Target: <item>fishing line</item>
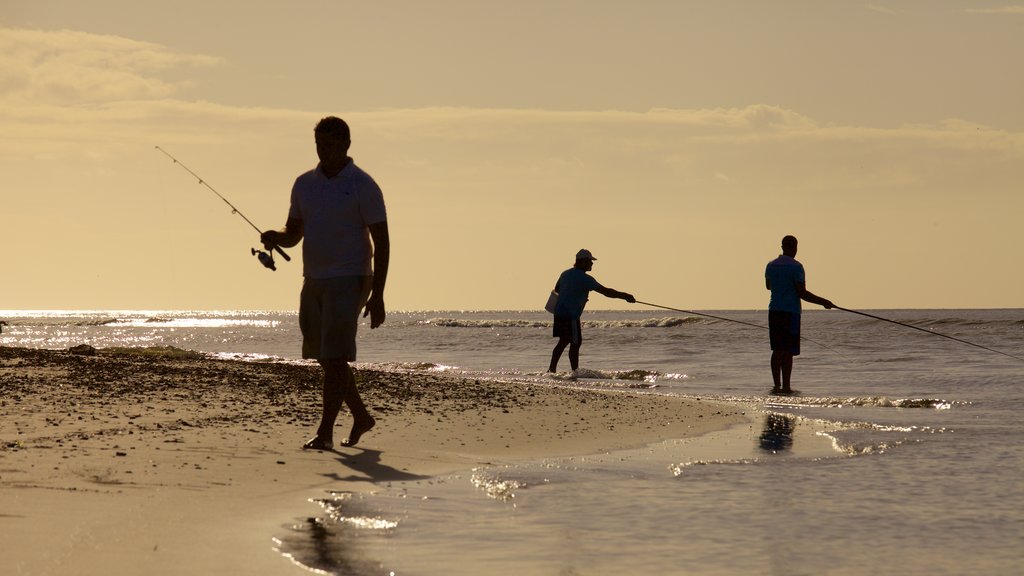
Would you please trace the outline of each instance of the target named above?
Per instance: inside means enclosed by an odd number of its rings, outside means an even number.
[[[198,183],[205,186],[217,196],[232,209],[232,213],[236,214],[242,218],[259,233],[263,232],[250,220],[243,214],[226,198],[216,190],[201,177],[186,166],[173,156],[159,146],[155,146],[156,149],[165,155],[190,174],[197,179]],[[260,262],[266,267],[272,270],[276,270],[275,264],[273,258],[272,253],[260,251],[252,247],[251,254],[257,256]],[[274,246],[273,250],[279,253],[287,262],[292,259],[278,246]]]
[[[664,309],[682,313],[706,317],[723,321],[736,323],[755,328],[767,330],[767,326],[747,322],[708,314],[699,312],[674,308],[637,300],[636,303]],[[801,335],[801,339],[812,343],[827,349],[838,354],[840,352],[829,346]]]
[[[1016,356],[978,344],[948,335],[916,326],[859,311],[836,306],[833,307],[836,309],[874,319],[891,323],[921,331],[935,336],[939,336],[992,352],[1006,356],[1017,360],[1024,361],[1024,358]]]
[[[760,325],[732,319],[707,314],[693,311],[679,309],[641,301],[637,300],[636,303],[678,312],[711,318],[719,320],[741,324],[761,329],[767,329],[767,327]]]

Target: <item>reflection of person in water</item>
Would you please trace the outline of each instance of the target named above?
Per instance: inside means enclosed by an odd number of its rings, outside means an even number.
[[[759,444],[761,449],[774,453],[790,449],[793,442],[792,436],[795,426],[795,419],[781,414],[767,414],[763,431],[759,438]]]

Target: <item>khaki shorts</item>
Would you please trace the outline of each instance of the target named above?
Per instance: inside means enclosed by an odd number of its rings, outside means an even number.
[[[356,361],[356,336],[359,316],[367,301],[372,284],[372,276],[342,276],[328,279],[305,279],[301,293],[299,319],[301,331],[303,336],[302,353],[303,358],[320,360],[341,359],[348,361]]]

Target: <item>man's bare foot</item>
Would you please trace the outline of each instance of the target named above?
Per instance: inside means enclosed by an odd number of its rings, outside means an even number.
[[[330,440],[325,440],[317,436],[316,436],[305,443],[302,447],[304,449],[326,450],[328,451],[333,450],[333,442]]]
[[[353,423],[352,429],[348,438],[341,442],[342,445],[348,447],[355,446],[363,434],[372,429],[375,425],[375,419],[371,416],[367,416],[367,419],[363,420],[358,420]]]

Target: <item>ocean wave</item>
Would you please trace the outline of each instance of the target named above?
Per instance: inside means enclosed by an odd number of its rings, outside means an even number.
[[[758,463],[758,459],[748,458],[740,458],[736,459],[725,459],[703,460],[696,460],[673,464],[669,465],[668,468],[671,472],[673,476],[678,477],[682,475],[686,469],[695,466],[720,465],[745,465]]]
[[[837,443],[836,446],[844,453],[850,456],[860,456],[876,454],[883,454],[894,448],[904,445],[907,441],[901,440],[876,441],[866,440],[859,440],[842,443]]]
[[[986,318],[969,318],[954,316],[947,316],[931,315],[917,316],[902,314],[887,314],[880,311],[877,315],[882,319],[905,324],[922,329],[939,331],[958,328],[984,329],[1017,328],[1024,326],[1024,318],[1011,319],[1007,318],[990,319]],[[872,318],[859,318],[848,320],[851,324],[860,325],[871,325],[879,320]]]
[[[656,381],[661,373],[647,370],[611,371],[585,368],[579,368],[571,372],[547,374],[550,379],[573,382],[581,380],[596,380],[611,381],[624,380],[631,384],[619,385],[615,387],[644,388],[652,388],[657,387]]]
[[[527,483],[523,480],[507,479],[500,478],[500,475],[482,471],[476,471],[471,478],[471,483],[476,487],[484,492],[489,497],[501,501],[508,501],[515,498],[515,491],[527,487]]]
[[[964,404],[963,402],[953,401],[943,399],[921,398],[891,398],[882,396],[864,397],[849,397],[845,398],[831,397],[810,397],[790,396],[783,399],[769,401],[766,405],[782,407],[789,405],[795,405],[817,407],[836,407],[840,408],[845,406],[891,408],[901,408],[910,409],[921,408],[941,410],[947,410],[958,404]]]
[[[606,328],[669,328],[691,324],[701,324],[709,321],[705,319],[693,316],[694,317],[670,317],[635,320],[599,321],[585,321],[582,323],[589,327]]]
[[[281,357],[267,354],[253,353],[227,352],[209,353],[207,357],[223,360],[232,360],[257,363],[291,363],[291,361]]]
[[[10,327],[16,326],[24,328],[41,328],[45,329],[56,328],[81,328],[100,327],[119,323],[121,320],[115,317],[91,318],[84,319],[80,318],[48,318],[29,318],[9,319],[5,320]]]
[[[439,317],[421,321],[420,324],[448,328],[546,328],[552,325],[552,321],[545,321],[514,319],[460,319]],[[699,317],[664,317],[658,318],[627,320],[582,320],[582,324],[587,327],[594,328],[671,328],[691,324],[708,322],[704,319]]]
[[[377,370],[392,371],[411,371],[440,372],[453,372],[461,370],[461,367],[429,362],[389,362],[383,363],[365,364]]]
[[[120,320],[117,318],[105,318],[101,319],[91,319],[72,323],[71,326],[82,327],[88,327],[105,326],[118,323]]]
[[[540,383],[555,381],[569,385],[576,384],[591,387],[625,389],[650,389],[658,387],[657,380],[663,378],[674,380],[682,380],[689,377],[684,374],[662,375],[656,371],[638,370],[621,371],[580,368],[575,371],[554,373],[546,372],[522,372],[515,370],[504,370],[479,372],[461,367],[430,362],[387,362],[365,364],[361,366],[378,370],[400,372],[419,372],[442,373],[458,376],[499,381],[505,379],[521,380],[526,379]],[[362,365],[356,364],[357,369]]]
[[[398,527],[400,521],[385,518],[378,515],[353,514],[348,510],[353,501],[352,493],[332,491],[330,498],[311,499],[310,501],[320,505],[329,519],[336,523],[345,524],[360,530],[385,531],[391,531]]]
[[[420,322],[422,324],[448,328],[529,328],[551,327],[551,322],[509,319],[487,320],[460,319],[446,318],[433,318],[426,320]]]
[[[280,324],[279,320],[261,319],[244,319],[222,318],[213,317],[209,318],[188,317],[176,318],[148,317],[144,319],[129,319],[119,320],[118,324],[131,327],[151,327],[155,325],[161,328],[200,328],[217,329],[233,327],[274,328]]]

